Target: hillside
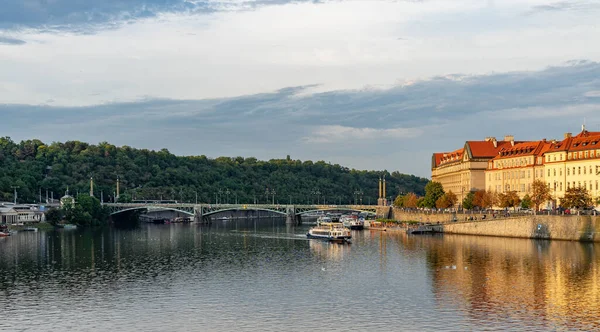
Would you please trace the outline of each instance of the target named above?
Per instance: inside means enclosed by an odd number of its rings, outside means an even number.
[[[273,188],[275,201],[286,205],[290,199],[296,203],[324,201],[328,204],[346,204],[354,202],[354,191],[362,191],[363,203],[375,204],[378,194],[378,179],[382,172],[354,170],[336,164],[288,159],[275,159],[268,161],[260,161],[255,158],[229,157],[209,158],[205,156],[176,156],[165,149],[158,151],[132,148],[128,146],[117,147],[105,142],[95,145],[77,141],[57,142],[47,145],[36,139],[16,143],[7,137],[0,139],[0,201],[13,201],[13,186],[18,187],[18,202],[38,202],[40,190],[44,201],[47,189],[57,198],[64,195],[68,185],[71,194],[89,192],[89,180],[92,175],[95,183],[95,194],[98,198],[103,190],[105,202],[110,200],[115,191],[117,175],[120,179],[122,199],[128,196],[137,199],[171,199],[195,202],[197,192],[198,202],[214,203],[217,197],[222,201],[246,203],[271,201]],[[395,172],[386,172],[388,198],[394,197],[401,192],[414,192],[423,196],[427,179]],[[266,191],[267,187],[270,193],[267,198]]]

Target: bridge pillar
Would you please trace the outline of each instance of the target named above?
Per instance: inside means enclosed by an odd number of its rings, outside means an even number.
[[[290,224],[299,225],[301,221],[300,216],[296,216],[295,209],[295,207],[291,205],[289,205],[286,210],[286,224]]]
[[[203,220],[203,210],[201,205],[195,205],[194,208],[194,221],[198,223],[201,223]]]

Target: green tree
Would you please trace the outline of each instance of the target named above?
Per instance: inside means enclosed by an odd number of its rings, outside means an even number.
[[[423,203],[424,207],[434,208],[438,199],[443,196],[445,192],[444,192],[442,184],[438,182],[432,181],[425,186],[425,194]]]
[[[465,197],[463,200],[462,205],[464,209],[470,210],[474,209],[475,205],[474,202],[474,198],[475,194],[473,192],[469,192]]]
[[[396,207],[404,207],[405,196],[399,195],[398,195],[392,204]]]
[[[52,208],[45,212],[45,217],[47,222],[53,225],[55,225],[59,223],[63,218],[63,214],[61,210],[61,209],[56,208]]]
[[[530,196],[528,195],[530,194],[526,194],[523,198],[521,202],[521,208],[526,209],[527,209],[531,208],[532,204],[533,204]]]

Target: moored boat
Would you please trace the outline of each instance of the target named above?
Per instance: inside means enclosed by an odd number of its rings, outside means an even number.
[[[331,241],[342,242],[347,241],[351,239],[351,234],[349,230],[344,227],[342,223],[336,222],[324,222],[319,225],[310,229],[307,234],[308,238],[322,239]]]
[[[27,227],[22,230],[24,231],[37,232],[38,230],[38,228],[34,227]]]
[[[8,232],[0,232],[0,237],[5,237],[10,236],[10,233]]]
[[[356,216],[357,215],[351,215],[347,216],[343,216],[341,220],[344,226],[344,227],[348,228],[352,230],[362,230],[364,227],[364,218]]]
[[[331,218],[327,216],[320,216],[317,220],[317,225],[321,225],[323,223],[331,223],[333,222]]]

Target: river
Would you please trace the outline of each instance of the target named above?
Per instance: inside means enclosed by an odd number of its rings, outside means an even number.
[[[448,235],[438,236],[408,236],[401,232],[354,231],[352,244],[334,244],[305,238],[308,226],[291,227],[279,219],[216,222],[209,226],[196,224],[146,225],[134,230],[64,230],[32,233],[22,232],[8,238],[0,238],[0,330],[17,331],[303,331],[311,330],[346,331],[531,330],[600,330],[600,246],[584,243]]]

